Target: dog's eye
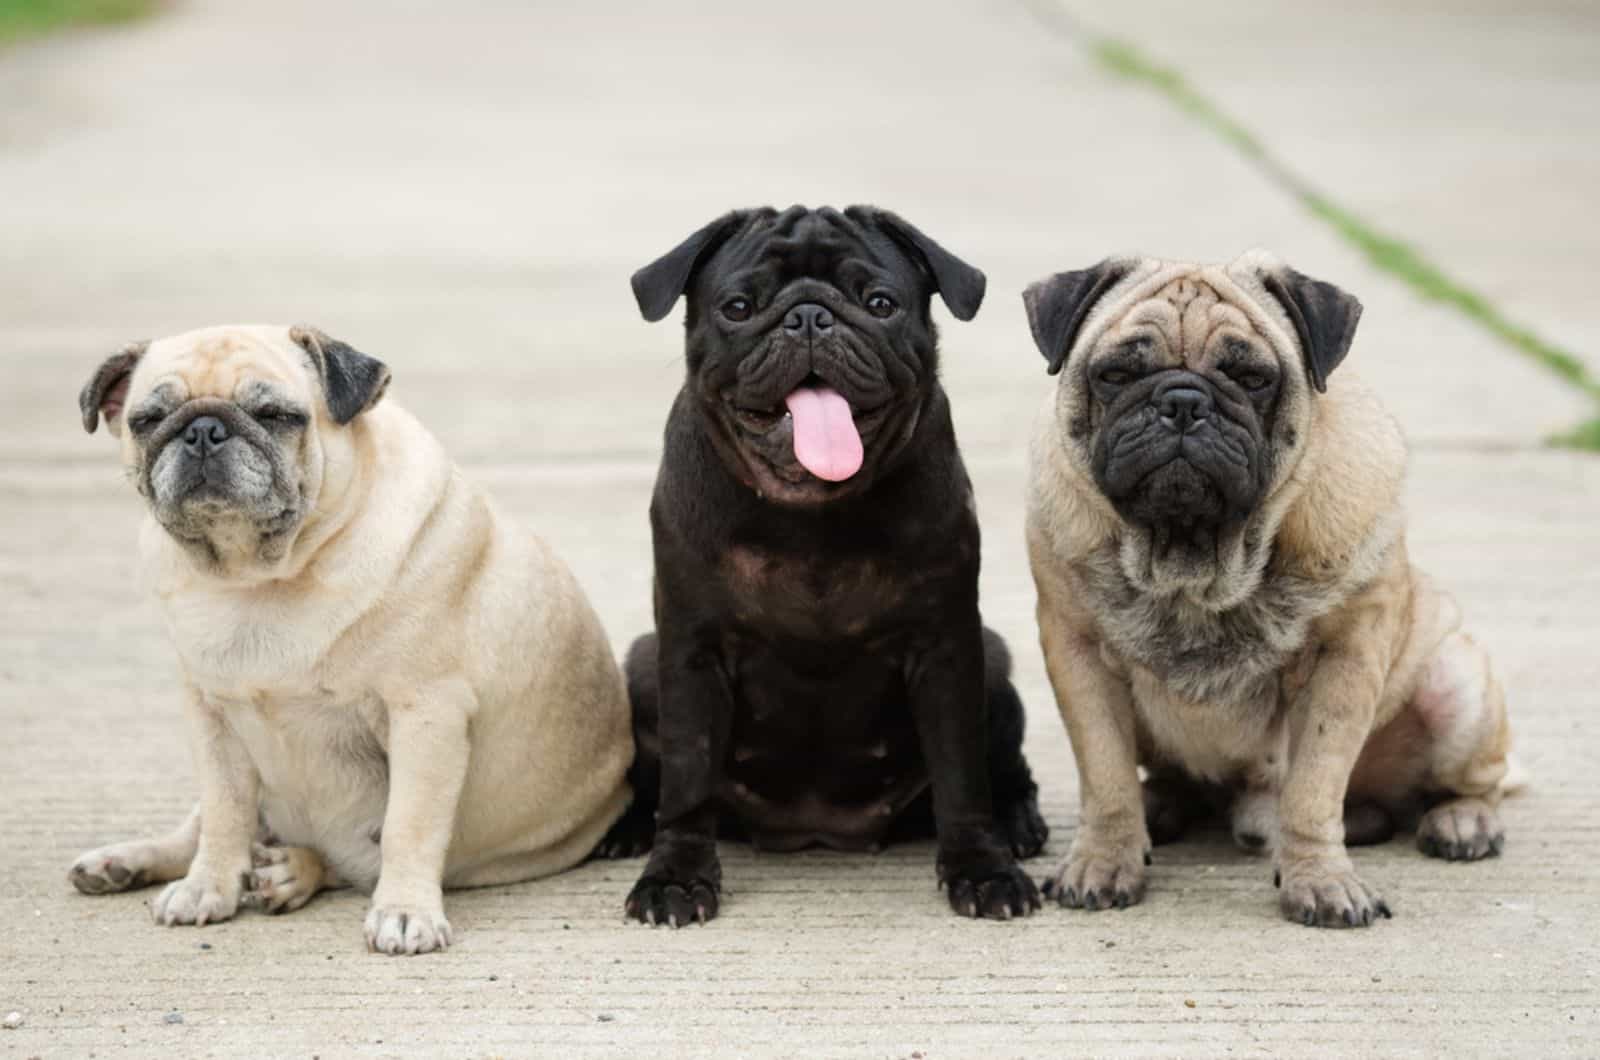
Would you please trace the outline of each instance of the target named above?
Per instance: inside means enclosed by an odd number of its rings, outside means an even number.
[[[740,322],[748,320],[752,314],[753,308],[749,300],[741,297],[735,297],[724,303],[721,308],[722,314],[731,321]]]
[[[878,318],[882,319],[893,315],[897,307],[895,301],[887,295],[880,293],[871,296],[867,299],[865,305],[869,313]]]
[[[127,419],[127,427],[136,434],[143,434],[155,428],[163,418],[160,413],[150,412],[142,412]]]
[[[1113,386],[1121,386],[1133,380],[1133,374],[1127,370],[1112,368],[1100,372],[1098,377],[1100,382]]]
[[[1258,391],[1268,386],[1271,381],[1264,373],[1249,371],[1235,376],[1235,382],[1248,391]]]
[[[275,407],[268,407],[257,410],[254,414],[254,418],[259,422],[268,427],[297,427],[302,426],[307,422],[307,418],[304,414],[297,411]]]

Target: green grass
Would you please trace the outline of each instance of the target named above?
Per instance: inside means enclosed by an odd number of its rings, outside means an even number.
[[[158,0],[0,0],[0,45],[73,25],[107,25],[125,23],[144,16],[157,5]]]
[[[1576,355],[1508,317],[1488,299],[1459,281],[1407,243],[1378,229],[1311,185],[1272,154],[1257,136],[1194,89],[1177,70],[1157,63],[1126,41],[1092,36],[1074,24],[1056,20],[1086,42],[1094,58],[1108,71],[1153,89],[1255,164],[1267,177],[1296,197],[1304,207],[1364,253],[1374,266],[1401,280],[1421,297],[1450,306],[1510,347],[1585,393],[1596,403],[1596,417],[1549,440],[1551,444],[1600,452],[1600,384]]]

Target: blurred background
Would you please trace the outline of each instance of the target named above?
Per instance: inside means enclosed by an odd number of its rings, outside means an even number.
[[[0,1004],[81,1007],[53,1022],[57,1045],[114,1041],[115,1009],[151,1004],[137,968],[193,949],[141,923],[132,898],[90,902],[65,893],[61,873],[82,847],[164,827],[192,796],[170,650],[130,558],[141,511],[106,435],[83,436],[74,398],[99,360],[125,342],[223,322],[311,323],[392,365],[393,390],[517,519],[548,537],[578,572],[618,646],[650,623],[647,506],[666,409],[681,379],[681,315],[653,327],[637,317],[628,274],[732,206],[873,203],[894,209],[989,274],[989,302],[969,325],[942,311],[944,372],[985,525],[985,616],[1013,642],[1056,855],[1066,850],[1076,809],[1071,763],[1038,657],[1020,525],[1025,440],[1051,384],[1029,338],[1018,293],[1029,280],[1118,252],[1220,261],[1257,245],[1360,296],[1367,307],[1348,367],[1375,380],[1414,441],[1412,554],[1456,588],[1507,682],[1523,755],[1545,782],[1513,818],[1513,856],[1490,868],[1496,893],[1543,896],[1511,912],[1398,845],[1374,856],[1410,911],[1470,906],[1491,938],[1524,939],[1514,981],[1475,963],[1485,942],[1459,936],[1441,960],[1426,920],[1410,919],[1418,947],[1384,951],[1393,981],[1432,991],[1448,965],[1453,1003],[1428,1033],[1470,1040],[1515,1005],[1524,1041],[1567,1042],[1573,996],[1538,992],[1535,983],[1578,980],[1592,1003],[1596,967],[1574,949],[1582,890],[1595,882],[1597,794],[1585,714],[1600,674],[1594,650],[1600,475],[1593,457],[1550,440],[1584,441],[1596,415],[1600,311],[1592,286],[1600,164],[1600,8],[1587,0],[1354,0],[808,2],[800,5],[236,0],[0,0],[0,722],[0,830],[12,844],[0,894],[24,934],[1,942]],[[1183,973],[1219,991],[1267,974],[1234,1009],[1187,1014],[1234,1035],[1250,1022],[1277,1043],[1308,1042],[1273,1002],[1345,974],[1358,987],[1323,998],[1327,1041],[1373,1031],[1370,974],[1296,935],[1297,962],[1235,960],[1277,923],[1260,866],[1206,845],[1176,855],[1191,874],[1149,904],[1149,931],[1215,930],[1226,945],[1181,943]],[[1052,914],[1044,936],[983,935],[1009,987],[919,955],[914,995],[942,998],[982,1029],[985,991],[1022,989],[1042,959],[1060,983],[1125,972],[1081,918]],[[480,954],[542,953],[551,917],[573,916],[610,953],[612,912],[634,867],[592,868],[463,913]],[[855,887],[888,910],[912,903],[917,932],[953,931],[928,883],[927,851],[843,863],[809,855],[763,870],[735,861],[786,924],[809,888]],[[629,987],[604,979],[599,957],[576,987],[546,984],[544,1041],[589,1042],[592,997],[625,1012]],[[774,935],[721,966],[715,996],[748,998],[775,936],[797,962],[859,937]],[[870,1043],[921,1016],[883,1011],[894,991],[842,1000],[814,1019]],[[82,980],[110,1001],[23,979],[28,959],[107,961],[122,973]],[[318,901],[294,922],[351,960],[357,904]],[[1110,1012],[1164,1041],[1167,995],[1132,980]],[[254,984],[284,997],[331,986],[292,960]],[[211,1020],[230,1018],[242,1044],[253,1026],[225,989],[204,994]],[[1034,1025],[1027,1006],[1001,1015],[984,1044]],[[289,939],[255,919],[229,927],[234,939]],[[1067,1042],[1072,1028],[1053,1022],[1027,1042]],[[710,1010],[652,1017],[692,1031]],[[907,954],[932,935],[878,941]]]

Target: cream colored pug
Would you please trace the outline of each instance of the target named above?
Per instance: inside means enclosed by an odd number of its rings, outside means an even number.
[[[383,363],[309,328],[218,327],[130,347],[106,360],[81,393],[83,424],[90,433],[104,416],[149,513],[140,541],[140,566],[154,587],[182,664],[201,801],[185,825],[165,839],[119,843],[83,854],[69,874],[77,889],[94,895],[171,880],[151,904],[158,923],[201,925],[229,919],[247,897],[275,912],[299,908],[322,888],[349,885],[373,891],[364,931],[370,948],[389,954],[420,954],[450,945],[441,889],[522,881],[571,867],[586,857],[630,801],[624,776],[633,752],[625,690],[601,624],[570,573],[541,540],[510,528],[416,419],[383,396],[391,374]]]

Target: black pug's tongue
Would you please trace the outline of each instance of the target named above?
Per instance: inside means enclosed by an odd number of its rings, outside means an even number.
[[[786,404],[793,421],[793,443],[796,460],[813,475],[826,481],[837,482],[849,479],[860,470],[863,460],[863,448],[860,436],[854,424],[852,411],[846,399],[831,387],[800,387],[785,397]]]

